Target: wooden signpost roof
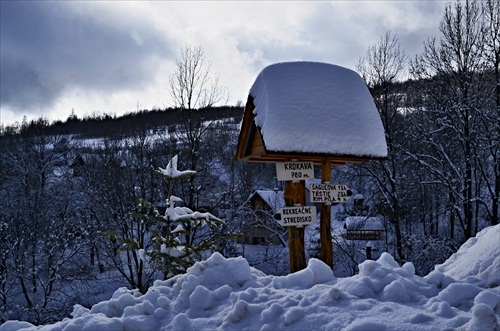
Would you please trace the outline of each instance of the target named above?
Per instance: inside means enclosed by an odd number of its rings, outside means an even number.
[[[237,153],[237,160],[260,162],[279,162],[295,159],[320,163],[326,158],[336,165],[348,162],[361,162],[375,159],[382,160],[387,158],[387,149],[383,126],[376,108],[368,89],[359,75],[352,70],[331,64],[312,62],[286,62],[268,66],[258,75],[249,93],[239,138]]]

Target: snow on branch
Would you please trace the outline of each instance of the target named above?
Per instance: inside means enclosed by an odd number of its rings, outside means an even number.
[[[171,196],[167,201],[168,207],[165,214],[165,217],[170,220],[175,222],[190,221],[201,221],[201,224],[204,225],[210,221],[214,221],[225,225],[225,222],[208,212],[200,212],[196,211],[194,212],[190,209],[186,207],[176,207],[175,204],[177,202],[182,202],[182,199],[175,196]]]
[[[189,177],[196,175],[196,171],[192,170],[188,170],[180,171],[177,169],[178,157],[176,154],[168,163],[166,168],[164,169],[160,167],[159,168],[158,172],[164,176],[170,179],[179,179]]]

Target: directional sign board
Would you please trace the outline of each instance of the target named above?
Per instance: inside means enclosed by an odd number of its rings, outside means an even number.
[[[281,162],[276,164],[276,171],[278,180],[290,181],[312,179],[314,178],[314,167],[312,162]]]
[[[316,206],[298,206],[296,207],[285,207],[280,209],[279,212],[277,221],[280,225],[285,226],[299,226],[299,227],[310,224],[317,224],[316,213]]]
[[[310,188],[310,199],[311,203],[343,203],[347,201],[349,195],[348,192],[348,188],[346,185],[325,183],[321,184],[315,184],[311,183]]]

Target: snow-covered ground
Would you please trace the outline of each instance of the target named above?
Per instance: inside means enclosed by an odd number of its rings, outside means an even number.
[[[101,302],[88,309],[81,306],[75,306],[72,317],[53,324],[37,327],[25,322],[9,321],[0,326],[0,331],[13,330],[254,330],[439,330],[499,330],[500,300],[500,225],[485,229],[469,240],[445,262],[425,277],[415,276],[412,263],[407,263],[400,267],[388,253],[383,253],[377,261],[367,260],[359,265],[360,274],[346,278],[335,278],[330,268],[317,259],[310,259],[306,269],[286,276],[270,276],[250,267],[244,258],[225,258],[217,253],[206,260],[195,264],[185,274],[176,276],[166,281],[157,281],[145,295],[122,288],[116,291],[110,300]]]

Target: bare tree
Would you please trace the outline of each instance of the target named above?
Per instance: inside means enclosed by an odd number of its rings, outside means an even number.
[[[382,37],[378,43],[370,46],[365,56],[359,60],[357,68],[370,89],[385,129],[385,136],[388,148],[388,160],[384,162],[368,162],[364,167],[373,178],[376,183],[385,205],[389,207],[388,214],[391,223],[394,227],[396,236],[396,244],[398,255],[403,259],[400,222],[402,217],[401,204],[401,181],[403,168],[402,161],[402,156],[398,146],[402,132],[402,114],[398,111],[402,103],[403,85],[399,83],[403,78],[407,55],[400,47],[398,39],[389,31]]]
[[[191,110],[209,108],[227,99],[227,90],[220,85],[218,75],[212,76],[211,63],[206,59],[204,51],[201,46],[191,47],[193,46],[187,46],[182,49],[180,58],[176,59],[176,72],[170,76],[169,82],[170,84],[170,91],[174,107],[182,109]]]
[[[107,263],[118,272],[131,287],[138,289],[141,293],[145,293],[154,280],[159,277],[159,272],[141,258],[139,251],[150,249],[153,244],[149,234],[150,226],[141,220],[132,217],[131,212],[142,212],[147,209],[139,201],[148,200],[158,203],[162,200],[161,190],[152,171],[153,165],[162,153],[151,137],[147,136],[147,130],[143,127],[138,127],[133,134],[124,139],[106,138],[102,140],[102,149],[95,145],[93,155],[88,155],[82,179],[90,203],[88,209],[104,238],[99,244],[100,252],[103,264]]]
[[[391,84],[403,80],[405,71],[404,71],[407,59],[407,54],[401,48],[397,37],[393,35],[391,31],[387,31],[385,35],[381,37],[378,43],[370,45],[365,56],[358,61],[357,68],[360,73],[369,87],[373,88],[380,87],[386,87]]]
[[[214,75],[211,68],[211,64],[206,58],[202,46],[187,46],[182,49],[180,58],[176,60],[176,72],[170,76],[170,92],[174,107],[179,108],[181,112],[183,130],[177,133],[178,148],[185,150],[186,156],[180,150],[181,160],[187,160],[186,167],[196,171],[200,174],[199,164],[204,164],[201,152],[207,143],[206,137],[215,121],[207,118],[207,109],[221,102],[227,102],[228,94],[226,88],[220,85],[218,75]],[[202,180],[203,176],[189,179],[187,196],[183,199],[190,208],[198,209],[196,203],[201,185],[195,185],[195,181]]]
[[[86,254],[88,248],[86,236],[87,220],[82,214],[85,210],[81,195],[77,190],[65,165],[70,146],[66,137],[46,134],[48,127],[48,120],[42,119],[23,123],[20,135],[15,139],[3,140],[4,147],[2,161],[2,179],[0,183],[0,258],[0,300],[2,304],[0,310],[0,320],[13,319],[23,319],[38,323],[42,323],[48,319],[70,313],[66,309],[73,303],[72,294],[64,284],[90,279],[90,274],[84,268],[88,262]]]
[[[478,183],[477,164],[481,162],[479,150],[478,137],[481,133],[481,120],[483,116],[485,80],[483,78],[484,59],[483,55],[484,39],[482,32],[483,17],[477,2],[466,0],[447,5],[440,24],[441,38],[437,43],[435,38],[429,38],[424,44],[424,51],[411,62],[411,71],[415,78],[427,82],[423,87],[426,100],[420,120],[416,125],[421,126],[426,147],[416,158],[421,165],[427,168],[448,191],[450,222],[450,236],[454,238],[454,226],[457,219],[461,227],[465,240],[473,235],[473,220],[478,214],[474,212],[478,189],[473,188]]]
[[[492,200],[491,207],[491,211],[489,215],[492,225],[498,224],[499,220],[500,180],[500,86],[500,2],[496,0],[488,0],[481,2],[483,12],[482,13],[485,19],[483,29],[485,40],[485,57],[487,72],[492,70],[491,81],[491,96],[488,105],[491,111],[487,112],[483,118],[484,138],[484,146],[488,146],[486,149],[489,156],[492,160],[492,166],[490,171],[480,163],[481,174],[485,179],[485,184]],[[485,77],[490,77],[489,72]]]

